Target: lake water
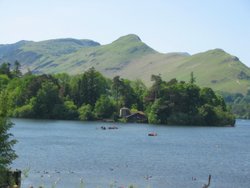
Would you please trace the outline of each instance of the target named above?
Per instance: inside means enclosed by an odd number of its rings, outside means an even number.
[[[37,187],[40,185],[45,185],[45,187],[52,187],[55,182],[57,182],[56,188],[74,188],[81,187],[81,179],[85,188],[92,188],[127,187],[132,184],[139,188],[178,188],[182,187],[189,188],[201,188],[204,183],[207,183],[208,175],[212,174],[211,188],[245,188],[250,187],[250,121],[244,120],[238,120],[235,127],[194,127],[172,126],[159,126],[143,124],[125,124],[93,122],[36,120],[12,119],[15,124],[11,130],[18,142],[15,146],[16,151],[19,156],[14,162],[11,167],[21,169],[29,169],[28,177],[24,179],[22,188],[26,188],[30,185]],[[110,130],[101,130],[101,126],[112,126],[115,125],[120,129]],[[152,131],[158,132],[158,136],[150,137],[147,134]]]

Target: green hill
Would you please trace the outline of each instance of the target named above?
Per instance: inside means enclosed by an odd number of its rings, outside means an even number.
[[[157,52],[141,41],[138,36],[132,34],[124,36],[109,44],[103,45],[91,40],[61,39],[48,40],[39,42],[25,41],[21,41],[14,44],[0,45],[0,63],[7,62],[13,62],[17,59],[21,64],[24,72],[29,68],[35,73],[51,73],[66,72],[70,74],[76,74],[81,73],[91,67],[94,67],[105,75],[111,78],[117,75],[130,79],[142,79],[147,85],[151,85],[150,78],[152,74],[160,74],[165,79],[169,79],[176,78],[180,80],[188,81],[190,77],[190,73],[193,72],[199,85],[211,87],[216,90],[231,92],[231,93],[238,92],[245,93],[250,86],[250,69],[246,66],[236,57],[231,55],[220,49],[216,49],[192,55],[185,53],[169,53],[165,54]]]

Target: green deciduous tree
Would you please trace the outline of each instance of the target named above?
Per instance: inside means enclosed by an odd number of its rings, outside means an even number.
[[[161,103],[162,102],[158,99],[159,100],[155,100],[153,104],[150,108],[148,115],[148,119],[149,123],[155,124],[159,124],[161,123],[161,119],[159,117],[160,113],[159,115],[159,110]]]
[[[195,73],[191,72],[190,77],[190,83],[193,84],[196,82],[196,77],[195,79],[194,74]]]
[[[160,75],[152,75],[151,77],[151,81],[153,81],[154,82],[150,90],[152,96],[151,97],[152,100],[154,100],[160,97],[161,95],[161,91],[163,82]]]
[[[9,80],[8,76],[4,74],[0,74],[0,91],[1,91],[6,88],[9,82]]]
[[[102,95],[97,101],[95,105],[95,109],[96,117],[101,119],[104,118],[110,118],[113,114],[114,113],[116,108],[115,107],[114,101],[111,100],[108,96]]]
[[[138,99],[133,87],[131,81],[123,79],[118,76],[117,76],[113,78],[112,85],[112,93],[114,98],[116,102],[116,107],[119,108],[123,106],[130,107],[128,108],[132,107],[133,104],[136,104]]]
[[[4,74],[8,76],[10,79],[11,77],[11,72],[10,67],[10,63],[2,63],[0,67],[0,74]]]
[[[12,73],[13,77],[21,77],[22,75],[22,73],[20,69],[21,69],[21,63],[20,65],[19,61],[16,60],[14,63],[14,67]]]
[[[95,119],[95,115],[94,115],[92,106],[89,104],[81,106],[78,110],[79,115],[79,119],[85,121],[90,121]]]
[[[147,87],[145,85],[142,81],[137,79],[138,80],[136,80],[132,82],[131,81],[131,85],[134,91],[136,98],[136,104],[135,102],[134,107],[136,107],[137,110],[144,111],[145,106],[143,102],[145,96],[147,91]]]
[[[42,85],[42,86],[38,91],[36,96],[32,101],[33,108],[35,117],[40,118],[55,118],[54,113],[55,115],[54,110],[55,106],[62,103],[61,99],[59,97],[59,90],[58,86],[51,82],[44,82]]]
[[[97,100],[102,94],[106,94],[108,89],[108,85],[106,79],[98,72],[93,68],[91,68],[79,77],[75,79],[71,87],[71,98],[72,96],[74,102],[78,107],[84,104],[89,104],[92,106],[94,106]]]

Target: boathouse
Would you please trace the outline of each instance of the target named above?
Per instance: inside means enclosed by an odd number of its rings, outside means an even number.
[[[132,114],[127,116],[126,118],[127,122],[134,122],[141,123],[145,123],[147,122],[147,118],[145,114],[143,112],[139,111],[137,112],[136,112]]]

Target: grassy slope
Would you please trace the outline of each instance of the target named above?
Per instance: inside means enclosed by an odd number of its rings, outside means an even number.
[[[177,78],[179,80],[189,81],[190,77],[190,73],[193,72],[196,78],[197,84],[203,86],[211,87],[216,90],[220,90],[234,93],[239,92],[245,93],[250,87],[250,80],[242,80],[238,79],[238,74],[243,71],[250,76],[250,69],[240,62],[236,57],[229,54],[220,49],[217,49],[189,56],[186,54],[177,53],[163,54],[152,54],[136,60],[132,63],[122,69],[119,73],[122,76],[126,78],[130,78],[134,79],[139,78],[145,81],[150,86],[150,76],[153,74],[160,74],[164,79],[169,80],[173,78]]]
[[[88,40],[62,39],[50,40],[38,42],[26,42],[16,43],[14,48],[10,44],[3,54],[8,58],[4,60],[4,55],[1,55],[1,49],[4,49],[4,46],[0,46],[0,61],[6,60],[11,61],[18,59],[22,64],[25,71],[28,68],[38,73],[50,73],[67,72],[71,74],[81,73],[93,66],[100,71],[106,76],[111,77],[118,75],[130,79],[142,79],[147,85],[151,85],[150,78],[152,74],[160,74],[164,79],[168,80],[173,78],[188,81],[190,77],[190,73],[194,72],[198,85],[211,87],[217,90],[232,92],[240,92],[245,93],[250,86],[250,80],[239,80],[237,77],[241,70],[250,77],[250,69],[243,64],[235,57],[219,49],[212,50],[205,52],[196,54],[191,56],[185,53],[174,53],[162,54],[157,52],[142,42],[138,36],[131,34],[120,38],[110,44],[104,45]]]
[[[19,51],[17,55],[16,53],[17,59],[18,59],[22,62],[21,63],[25,62],[25,64],[24,68],[30,68],[30,69],[35,71],[36,72],[48,72],[58,66],[58,65],[54,63],[56,60],[62,56],[76,52],[81,49],[90,47],[95,46],[99,46],[100,44],[96,42],[89,40],[79,40],[67,38],[68,39],[57,39],[49,40],[38,42],[30,42],[25,44],[20,47],[20,53]]]
[[[154,54],[158,53],[146,45],[135,35],[128,35],[123,37],[122,37],[110,44],[83,49],[81,49],[75,53],[65,56],[56,60],[55,63],[62,64],[57,68],[61,71],[66,70],[71,74],[80,73],[93,66],[107,76],[111,77],[117,74],[120,74],[120,71],[134,60],[145,56],[150,54]]]
[[[236,57],[229,54],[220,49],[217,49],[193,55],[179,62],[179,66],[173,71],[177,78],[179,79],[188,81],[190,77],[190,73],[194,72],[195,77],[197,78],[197,82],[199,85],[211,87],[216,90],[221,90],[231,92],[237,92],[241,91],[241,92],[245,93],[250,85],[250,81],[244,80],[239,80],[237,76],[241,72],[239,71],[244,71],[248,75],[250,75],[250,69],[240,62]],[[165,76],[167,78],[171,78],[175,75],[171,74]]]

